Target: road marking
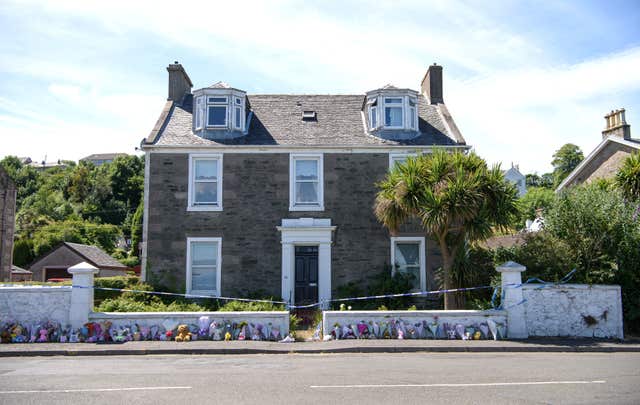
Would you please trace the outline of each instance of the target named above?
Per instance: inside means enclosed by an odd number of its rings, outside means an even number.
[[[127,391],[152,390],[181,390],[192,389],[192,387],[187,386],[165,387],[161,386],[159,387],[134,387],[112,388],[79,389],[50,390],[27,390],[5,391],[0,391],[0,394],[18,394],[41,393],[66,393],[89,392],[104,392]]]
[[[495,386],[511,386],[534,385],[548,385],[571,384],[603,384],[607,382],[603,380],[596,380],[592,381],[548,381],[526,382],[507,382],[485,383],[462,383],[458,384],[452,383],[428,384],[396,384],[364,385],[313,385],[309,388],[395,388],[418,387],[472,387]]]

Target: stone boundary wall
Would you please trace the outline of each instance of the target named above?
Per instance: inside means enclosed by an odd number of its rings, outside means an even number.
[[[68,324],[71,305],[71,286],[24,286],[4,285],[0,287],[0,321],[15,321],[21,323],[36,323],[44,321],[55,321],[62,325]]]
[[[522,287],[527,328],[529,336],[562,336],[608,338],[623,338],[623,315],[621,301],[621,288],[616,285],[592,285],[572,284],[545,286],[530,284]]]
[[[436,319],[439,326],[437,330],[438,338],[447,338],[443,327],[444,323],[454,324],[461,324],[467,327],[486,323],[488,319],[492,319],[497,324],[507,327],[507,311],[490,310],[486,311],[464,310],[436,311],[438,310],[418,310],[416,311],[323,311],[323,330],[325,335],[331,331],[336,323],[340,325],[356,325],[363,320],[365,323],[372,322],[388,322],[392,320],[413,324],[424,321],[431,324]]]
[[[286,336],[289,332],[289,311],[268,311],[263,312],[126,312],[93,312],[89,314],[89,322],[103,322],[108,321],[112,322],[114,328],[134,325],[151,327],[155,325],[162,325],[164,321],[179,323],[177,324],[198,325],[198,319],[202,316],[206,316],[210,318],[210,322],[216,321],[220,323],[235,323],[239,324],[242,322],[257,324],[259,323],[267,326],[278,327],[282,336]]]

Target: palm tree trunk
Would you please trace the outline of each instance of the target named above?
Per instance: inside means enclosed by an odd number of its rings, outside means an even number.
[[[453,259],[454,259],[445,242],[442,237],[439,241],[443,263],[443,267],[444,289],[448,290],[454,288],[452,276]],[[447,310],[458,309],[458,307],[455,293],[444,293],[444,309]]]

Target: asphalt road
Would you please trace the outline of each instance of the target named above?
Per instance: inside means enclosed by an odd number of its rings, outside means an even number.
[[[404,354],[258,355],[196,356],[170,355],[166,356],[62,357],[0,358],[0,404],[132,403],[137,404],[242,404],[263,405],[296,403],[301,404],[466,404],[484,403],[501,404],[574,403],[640,404],[640,353],[486,353],[437,354],[410,353]]]

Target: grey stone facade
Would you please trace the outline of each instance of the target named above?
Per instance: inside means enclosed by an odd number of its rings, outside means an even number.
[[[14,182],[9,177],[7,173],[0,167],[0,281],[8,281],[10,278],[13,255],[13,248],[15,224],[16,200],[17,190]]]
[[[277,229],[282,219],[307,217],[331,219],[332,225],[336,226],[331,253],[331,275],[333,292],[339,286],[352,281],[364,284],[390,264],[390,234],[374,217],[373,208],[376,192],[374,183],[382,179],[388,171],[389,157],[387,153],[324,153],[324,212],[289,212],[289,153],[227,153],[223,155],[223,212],[187,212],[189,157],[188,153],[151,153],[149,160],[148,190],[147,281],[174,291],[185,291],[187,237],[222,237],[221,294],[227,296],[245,296],[249,293],[260,291],[276,297],[281,297],[282,257],[281,236]],[[427,288],[433,287],[433,269],[440,266],[439,256],[434,243],[427,238]],[[425,236],[416,228],[409,227],[401,236]]]
[[[624,162],[631,154],[640,150],[640,146],[635,148],[616,142],[608,142],[606,146],[596,155],[583,166],[565,186],[568,187],[584,183],[590,183],[598,179],[613,179]]]

